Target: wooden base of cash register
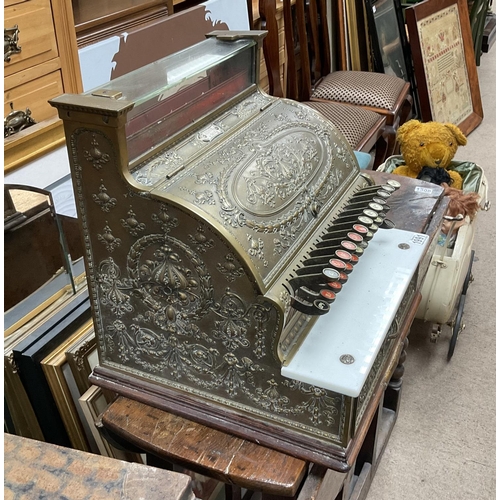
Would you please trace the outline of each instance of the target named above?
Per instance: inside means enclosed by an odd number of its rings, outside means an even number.
[[[262,500],[293,498],[300,500],[361,500],[365,498],[397,418],[406,354],[407,340],[405,340],[397,365],[387,386],[374,400],[374,408],[363,438],[359,440],[353,465],[349,472],[343,473],[296,458],[217,430],[125,397],[120,397],[104,412],[98,425],[104,435],[116,446],[136,452],[146,453],[149,464],[169,469],[173,463],[227,484],[225,500],[241,499],[241,489],[262,493]]]

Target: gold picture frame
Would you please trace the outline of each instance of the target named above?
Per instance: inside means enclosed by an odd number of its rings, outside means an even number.
[[[19,436],[38,440],[45,441],[44,436],[30,401],[20,378],[17,366],[13,358],[13,348],[26,337],[30,334],[30,330],[16,332],[4,341],[4,402],[11,419],[13,428],[12,432]]]
[[[58,346],[48,355],[41,361],[41,365],[70,440],[73,448],[84,451],[91,451],[87,438],[64,373],[64,368],[68,363],[68,359],[66,355],[66,351],[88,333],[92,326],[92,322],[90,319],[64,342]]]
[[[479,125],[483,118],[483,112],[473,44],[467,4],[467,0],[427,0],[405,9],[410,45],[412,50],[417,88],[423,121],[449,122],[457,125],[466,136]]]
[[[93,385],[79,398],[79,403],[86,420],[87,424],[91,431],[98,448],[101,455],[131,462],[144,463],[144,461],[140,454],[123,451],[118,449],[109,443],[100,433],[96,426],[96,422],[98,422],[101,415],[108,405],[108,398],[100,387]]]
[[[66,356],[77,387],[81,396],[90,388],[91,384],[88,379],[94,366],[98,365],[98,355],[95,332],[92,324],[86,334],[66,350]]]

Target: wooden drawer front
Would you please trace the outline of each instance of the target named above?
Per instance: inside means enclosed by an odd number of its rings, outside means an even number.
[[[4,7],[7,7],[18,4],[23,3],[29,2],[31,0],[4,0]]]
[[[51,59],[58,55],[53,23],[51,6],[49,0],[32,0],[28,2],[24,2],[9,6],[4,9],[4,28],[11,28],[18,24],[19,30],[19,44],[22,52],[12,55],[10,62],[4,62],[4,72],[5,76],[11,75],[26,68],[42,63]]]
[[[57,96],[63,93],[63,89],[60,71],[56,71],[38,79],[34,80],[8,91],[4,92],[4,117],[11,113],[10,103],[12,103],[15,111],[25,111],[28,107],[31,111],[31,117],[38,123],[52,117],[57,116],[57,110],[48,104],[47,100]]]

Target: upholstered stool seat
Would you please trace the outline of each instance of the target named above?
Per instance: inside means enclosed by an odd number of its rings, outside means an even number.
[[[363,141],[369,131],[379,126],[381,117],[376,113],[363,108],[334,102],[313,102],[309,101],[303,103],[319,112],[324,117],[333,123],[345,137],[352,149],[363,150]]]
[[[400,100],[408,94],[409,84],[403,80],[394,76],[378,73],[359,71],[336,71],[323,77],[312,91],[311,100],[330,101],[339,102],[371,108],[389,114],[394,110]]]
[[[410,115],[413,102],[410,91],[410,84],[402,79],[394,76],[378,73],[359,71],[335,71],[324,76],[314,87],[309,100],[321,102],[335,102],[359,106],[386,116],[386,134],[388,141],[388,155],[395,154],[397,128],[407,120]]]

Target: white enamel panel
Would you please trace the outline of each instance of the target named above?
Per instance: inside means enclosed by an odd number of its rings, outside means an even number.
[[[386,336],[407,288],[427,245],[428,236],[421,234],[396,229],[386,230],[380,229],[375,235],[333,304],[329,313],[319,318],[288,365],[283,367],[281,371],[283,376],[353,397],[358,397]],[[345,364],[340,361],[342,355],[350,355],[355,359],[351,364]],[[407,244],[408,248],[401,248],[400,244]]]

